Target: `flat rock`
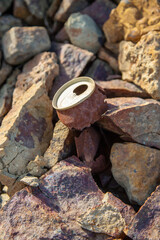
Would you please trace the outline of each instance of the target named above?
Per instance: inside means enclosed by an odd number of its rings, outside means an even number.
[[[145,98],[149,98],[149,95],[143,90],[139,87],[132,83],[127,82],[119,79],[113,79],[115,80],[105,81],[97,81],[96,83],[102,88],[103,88],[107,96],[107,97],[111,98],[116,97],[136,97]]]
[[[0,15],[1,15],[11,6],[12,2],[12,0],[6,0],[8,1],[4,0],[0,0]]]
[[[109,65],[109,64],[101,60],[97,59],[91,64],[91,65],[85,75],[92,78],[96,81],[104,81],[106,80],[108,76],[113,74],[113,71]]]
[[[39,19],[43,19],[45,15],[45,13],[49,6],[46,0],[24,0],[24,1],[26,4],[28,9],[31,14]]]
[[[95,1],[83,10],[82,9],[81,13],[86,14],[92,18],[100,27],[107,21],[111,12],[116,6],[112,1],[108,0],[97,0]]]
[[[49,49],[51,45],[49,37],[45,28],[43,27],[14,27],[5,33],[2,40],[2,44],[4,56],[6,61],[12,65],[16,65],[24,62],[35,55],[41,52]]]
[[[112,131],[120,135],[122,139],[137,142],[144,145],[152,147],[160,148],[160,126],[159,122],[160,110],[160,104],[158,101],[150,99],[145,100],[140,98],[129,98],[122,97],[124,98],[108,98],[107,101],[108,106],[108,110],[102,117],[99,121],[100,125],[107,130]]]
[[[152,239],[157,240],[159,239],[160,227],[159,215],[160,209],[160,203],[159,205],[160,199],[160,187],[159,185],[156,189],[152,194],[146,201],[137,214],[136,214],[134,219],[133,220],[129,230],[127,234],[130,238],[134,240],[143,239],[149,240]]]
[[[142,37],[140,41],[136,44],[135,44],[131,42],[122,41],[120,44],[119,67],[122,73],[122,79],[125,80],[132,82],[139,86],[147,92],[155,99],[160,99],[160,49],[159,51],[160,43],[160,37],[159,32],[153,31],[154,32],[150,32]]]
[[[83,49],[85,49],[94,53],[96,53],[99,49],[100,48],[102,43],[103,43],[103,36],[101,30],[92,18],[85,14],[77,13],[75,13],[71,15],[70,16],[65,24],[65,29],[67,33],[72,44]]]
[[[10,29],[10,28],[18,26],[22,26],[22,23],[20,19],[13,17],[15,16],[9,15],[3,15],[5,16],[1,16],[0,19],[0,38],[2,37],[4,33]]]
[[[151,148],[135,143],[115,143],[112,148],[110,157],[112,165],[112,172],[115,179],[126,191],[128,196],[130,200],[139,204],[142,205],[145,201],[155,189],[159,180],[160,176],[160,165],[159,160],[160,154],[160,150],[155,149]]]
[[[7,78],[10,74],[12,71],[12,66],[8,64],[4,61],[2,61],[2,63],[0,67],[0,85],[1,85],[5,82]]]
[[[52,45],[51,50],[57,54],[59,62],[60,72],[59,70],[59,75],[56,79],[53,86],[51,95],[53,96],[56,91],[65,83],[73,78],[78,77],[79,77],[81,73],[82,73],[86,66],[94,57],[93,53],[90,52],[74,46],[70,44],[62,44],[53,42]]]
[[[80,11],[86,7],[87,7],[88,3],[87,0],[63,0],[58,10],[55,15],[55,19],[56,21],[65,22],[72,13]]]

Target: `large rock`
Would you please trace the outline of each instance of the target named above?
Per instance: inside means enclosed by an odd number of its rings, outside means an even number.
[[[12,71],[12,66],[8,64],[4,61],[3,61],[0,67],[0,85],[1,85],[5,82],[7,78],[10,74]]]
[[[136,215],[132,222],[129,230],[127,234],[131,239],[135,240],[144,239],[149,240],[153,239],[155,240],[159,240],[160,226],[159,216],[160,208],[160,186],[158,186],[155,191],[146,201],[139,211]]]
[[[0,39],[3,35],[3,34],[11,28],[17,26],[22,26],[22,23],[20,19],[16,18],[11,15],[3,15],[5,16],[1,16],[0,19]]]
[[[0,15],[1,15],[11,6],[12,2],[12,0],[6,0],[8,1],[4,0],[0,0]]]
[[[4,34],[2,41],[2,44],[5,60],[12,65],[16,65],[24,62],[38,53],[49,49],[51,45],[49,37],[45,28],[43,27],[14,27]]]
[[[99,121],[100,125],[107,130],[112,131],[120,135],[122,139],[127,140],[133,140],[144,145],[153,147],[160,148],[160,125],[159,121],[160,117],[160,104],[158,101],[150,99],[146,100],[139,98],[132,98],[107,98],[108,110],[106,113],[102,115],[102,117]]]
[[[88,4],[87,0],[63,0],[60,6],[58,11],[57,11],[55,16],[55,20],[62,22],[65,22],[70,15],[75,12],[80,11],[85,8]]]
[[[119,67],[122,73],[122,79],[125,80],[133,82],[138,85],[145,90],[155,99],[160,99],[160,49],[159,51],[160,45],[160,37],[159,32],[149,32],[149,33],[143,36],[140,41],[136,44],[129,42],[124,41],[120,44]]]
[[[115,143],[112,148],[110,157],[112,165],[112,172],[114,177],[119,184],[124,187],[127,193],[130,200],[142,205],[145,201],[155,189],[160,178],[160,164],[159,160],[160,156],[160,150],[155,149],[144,146],[134,143]]]
[[[70,16],[65,24],[65,29],[69,37],[72,44],[83,49],[85,49],[94,53],[96,53],[99,49],[100,48],[102,43],[103,43],[103,36],[101,31],[97,24],[96,24],[92,18],[87,15],[78,13],[75,13]]]
[[[25,2],[30,13],[34,16],[39,19],[43,19],[45,15],[45,13],[49,6],[47,1],[45,0],[24,0],[24,2]]]
[[[122,0],[119,4],[117,8],[112,11],[109,20],[107,20],[103,27],[103,28],[107,41],[113,43],[118,42],[124,39],[128,41],[138,42],[142,35],[154,30],[156,31],[160,31],[160,19],[159,15],[160,9],[160,5],[159,1],[155,0],[142,1],[142,0],[139,1],[135,0]]]

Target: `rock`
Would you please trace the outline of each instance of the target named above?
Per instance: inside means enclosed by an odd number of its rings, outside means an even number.
[[[113,71],[109,65],[109,64],[101,60],[97,59],[92,63],[92,64],[88,70],[85,75],[92,78],[96,81],[104,81],[106,80],[108,76],[113,74]]]
[[[69,38],[64,27],[55,35],[55,40],[59,42],[63,42],[61,43],[65,42],[69,42]]]
[[[115,179],[126,191],[128,196],[130,200],[142,205],[145,201],[155,189],[159,180],[160,176],[160,162],[159,164],[160,151],[156,149],[151,148],[134,143],[124,143],[126,144],[119,143],[115,143],[112,148],[110,157],[112,165],[112,172]]]
[[[0,89],[0,118],[4,117],[8,112],[11,108],[12,104],[12,97],[15,86],[15,85],[17,78],[17,77],[20,72],[19,68],[15,69],[9,78],[7,79],[6,84],[3,85]]]
[[[72,44],[83,49],[85,49],[94,53],[96,53],[99,49],[100,48],[102,43],[103,43],[103,37],[102,33],[100,29],[97,25],[92,18],[87,15],[84,15],[79,13],[75,13],[70,16],[65,24],[65,29],[67,33]]]
[[[4,205],[8,202],[10,198],[8,194],[7,194],[4,193],[0,195],[0,208],[4,207]]]
[[[27,166],[27,169],[30,175],[31,174],[33,176],[39,177],[43,175],[47,170],[45,167],[44,157],[42,156],[37,155],[35,159],[34,160],[29,162]]]
[[[111,98],[116,97],[133,97],[148,98],[150,97],[146,92],[139,87],[132,83],[127,82],[119,79],[113,79],[115,80],[105,81],[98,81],[96,82],[100,87],[104,89],[105,92],[107,97]]]
[[[16,236],[17,240],[23,239],[62,239],[83,240],[87,239],[100,240],[106,240],[113,239],[104,234],[96,234],[86,230],[83,230],[77,222],[77,218],[82,214],[86,212],[90,209],[101,203],[104,194],[99,190],[92,177],[89,169],[84,166],[76,157],[72,157],[57,164],[45,175],[41,179],[41,183],[38,188],[27,188],[15,194],[5,207],[0,211],[0,239],[10,240],[11,236]],[[21,223],[20,222],[21,227],[19,227],[19,218]]]
[[[153,147],[160,148],[160,126],[159,122],[160,110],[160,104],[158,101],[150,99],[146,100],[139,98],[126,98],[107,98],[108,110],[102,117],[99,121],[99,123],[104,129],[115,132],[121,136],[121,138],[127,141],[134,141],[147,146]]]
[[[155,191],[155,193],[154,191],[150,197],[149,197],[136,215],[132,222],[129,230],[127,234],[130,238],[134,240],[143,239],[149,240],[151,239],[158,240],[159,238],[160,225],[159,218],[160,207],[159,203],[160,195],[160,186],[158,186]]]
[[[24,94],[26,90],[28,90],[33,84],[37,84],[39,81],[43,83],[48,91],[50,91],[52,87],[54,78],[59,75],[59,67],[57,63],[57,58],[55,53],[48,52],[44,52],[37,55],[31,60],[24,65],[22,74],[19,75],[17,80],[15,92],[14,90],[14,96],[13,103],[14,103],[18,100],[20,96]]]
[[[17,26],[22,26],[22,23],[20,19],[16,18],[11,15],[3,15],[5,16],[1,16],[0,19],[0,39],[3,35],[3,34],[11,28]]]
[[[39,179],[37,177],[29,176],[25,176],[21,178],[20,181],[21,182],[25,184],[26,185],[33,187],[38,187],[39,185]]]
[[[5,60],[12,65],[16,65],[24,62],[27,60],[40,52],[47,50],[50,48],[50,40],[46,30],[44,27],[14,27],[4,34],[2,41],[2,44]]]
[[[118,62],[117,59],[108,52],[103,48],[102,47],[99,51],[98,56],[100,59],[106,61],[110,65],[113,70],[114,68],[114,71],[119,72]]]
[[[124,0],[119,3],[118,7],[111,12],[109,20],[107,20],[103,27],[103,28],[107,41],[110,42],[114,43],[119,42],[123,39],[127,41],[138,42],[142,35],[143,35],[151,31],[160,31],[160,19],[159,15],[160,9],[160,5],[159,1],[155,0],[143,1],[132,0],[134,1],[126,0]]]
[[[109,50],[116,55],[120,54],[119,53],[119,43],[117,43],[105,42],[105,44],[104,45],[107,50]]]
[[[80,11],[86,7],[87,7],[88,3],[87,0],[63,0],[60,6],[58,11],[56,12],[55,19],[56,21],[65,22],[71,14],[75,12]]]
[[[48,5],[47,1],[45,0],[24,0],[24,2],[25,2],[30,13],[34,16],[39,19],[43,19],[45,15],[45,13],[49,6]]]
[[[96,0],[90,5],[88,7],[81,11],[81,13],[86,14],[92,18],[96,23],[98,25],[101,27],[108,19],[112,9],[116,7],[116,6],[112,1],[108,0]]]
[[[125,80],[133,82],[137,85],[139,86],[147,92],[155,99],[160,99],[160,49],[159,51],[160,43],[160,39],[159,32],[149,32],[149,33],[143,36],[140,41],[136,44],[129,42],[129,43],[124,41],[120,44],[119,67],[122,72],[122,79]]]
[[[54,18],[54,16],[58,9],[60,5],[61,1],[62,0],[52,0],[51,3],[51,4],[48,10],[47,9],[47,14],[50,18]]]
[[[0,69],[0,85],[1,85],[5,82],[7,78],[10,74],[12,71],[12,66],[11,66],[4,61],[3,61],[1,66]]]
[[[12,2],[12,0],[6,0],[8,1],[4,0],[0,0],[0,15],[1,15],[11,6]]]
[[[93,53],[90,52],[86,50],[81,49],[70,44],[61,44],[53,42],[52,45],[52,51],[54,51],[57,55],[59,60],[59,64],[60,70],[59,75],[54,83],[51,94],[53,99],[53,96],[58,89],[65,83],[73,78],[78,77],[79,77],[81,73],[82,73],[86,66],[94,57]]]

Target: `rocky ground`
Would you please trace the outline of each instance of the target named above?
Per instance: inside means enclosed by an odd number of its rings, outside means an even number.
[[[0,240],[105,240],[160,240],[160,235],[160,62],[160,4],[158,0],[61,0],[0,0],[0,153]],[[94,79],[98,87],[102,89],[107,103],[107,109],[92,126],[80,130],[69,128],[61,122],[52,106],[52,99],[59,87],[73,78],[81,76],[88,76]],[[82,117],[79,112],[77,119]]]

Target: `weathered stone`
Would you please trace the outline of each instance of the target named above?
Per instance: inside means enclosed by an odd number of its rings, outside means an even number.
[[[124,39],[128,41],[138,42],[142,35],[147,33],[151,31],[160,31],[160,19],[159,15],[160,9],[160,5],[159,1],[155,0],[142,1],[132,0],[133,1],[128,0],[124,0],[119,3],[118,7],[111,12],[109,20],[107,20],[103,27],[104,32],[107,40],[109,42],[114,42],[112,43],[118,42]]]
[[[105,46],[106,49],[111,51],[113,53],[117,55],[119,54],[119,43],[115,43],[105,42],[104,46]]]
[[[78,77],[79,77],[85,68],[88,62],[92,60],[94,56],[93,53],[90,52],[86,50],[81,49],[70,44],[60,44],[53,42],[52,45],[52,51],[56,53],[58,57],[59,61],[59,65],[60,69],[59,75],[56,79],[53,86],[51,94],[53,98],[54,93],[65,83],[73,78]]]
[[[150,97],[146,92],[139,87],[134,84],[118,79],[113,79],[115,80],[105,81],[97,81],[96,83],[102,88],[103,88],[106,94],[106,96],[111,98],[116,97],[133,97],[148,98]]]
[[[159,122],[160,110],[160,104],[158,101],[150,99],[145,100],[140,98],[136,98],[130,97],[132,98],[113,98],[107,99],[108,110],[102,117],[99,121],[100,125],[107,130],[112,131],[120,135],[122,139],[127,140],[133,140],[144,145],[153,147],[160,148],[160,126]]]
[[[159,218],[160,206],[159,201],[160,203],[160,186],[158,186],[155,191],[155,193],[154,191],[150,197],[149,197],[136,215],[132,222],[129,230],[127,234],[131,239],[136,240],[140,239],[151,240],[151,239],[158,240],[160,235],[160,223]]]
[[[45,166],[44,157],[42,156],[38,156],[38,154],[34,160],[29,162],[27,166],[27,169],[30,174],[34,176],[39,177],[43,175],[47,170],[48,169],[44,168]]]
[[[50,40],[46,30],[44,27],[14,27],[7,32],[6,32],[4,36],[3,35],[2,43],[5,60],[9,63],[13,65],[16,65],[24,62],[27,60],[40,52],[47,50],[50,48]]]
[[[111,1],[109,0],[97,0],[95,1],[90,5],[88,7],[81,11],[81,13],[86,14],[92,18],[101,28],[102,26],[105,22],[106,21],[108,20],[111,10],[117,6]]]
[[[24,0],[24,2],[25,2],[30,13],[34,16],[40,19],[43,19],[46,11],[48,8],[49,7],[47,1],[45,0]]]
[[[116,72],[119,72],[118,61],[115,57],[116,56],[113,56],[103,48],[101,48],[98,54],[98,57],[102,60],[106,61]]]
[[[0,15],[1,15],[11,6],[12,2],[12,0],[6,0],[8,1],[4,0],[0,0]]]
[[[113,71],[109,65],[109,64],[101,60],[97,59],[92,63],[92,64],[88,70],[85,75],[90,77],[94,79],[96,81],[104,81],[106,80],[108,76],[113,74]]]
[[[19,68],[15,69],[9,78],[7,79],[6,84],[3,85],[0,89],[0,118],[4,117],[8,112],[11,108],[12,104],[12,97],[14,89],[16,83],[17,77],[20,72]]]
[[[119,184],[124,187],[130,200],[142,205],[154,190],[160,178],[160,165],[159,161],[160,155],[160,151],[156,149],[151,148],[134,143],[127,143],[123,144],[119,143],[115,143],[111,150],[111,156],[110,156],[112,164],[112,172],[114,177]]]
[[[52,87],[54,78],[59,74],[59,67],[57,63],[57,58],[55,53],[48,52],[44,52],[37,55],[31,60],[24,65],[22,74],[19,75],[17,80],[15,92],[14,90],[14,96],[13,103],[14,103],[18,100],[20,96],[24,94],[26,90],[27,90],[34,84],[38,83],[39,81],[43,83],[46,87],[47,91],[50,91]]]
[[[55,20],[62,22],[65,22],[70,15],[75,12],[80,11],[85,8],[88,4],[87,0],[63,0],[55,16]]]
[[[21,182],[25,184],[26,185],[33,187],[38,187],[39,185],[39,179],[37,177],[29,176],[25,176],[21,178],[20,181]]]
[[[55,40],[59,42],[69,42],[69,38],[66,32],[65,27],[63,27],[55,36]]]
[[[11,66],[4,61],[3,61],[1,66],[0,69],[0,85],[2,85],[5,81],[9,75],[12,71],[12,66]]]
[[[17,26],[22,26],[22,23],[20,19],[16,18],[11,15],[5,15],[1,17],[0,18],[0,39],[3,35],[3,34],[11,28]]]
[[[52,2],[48,10],[47,11],[47,15],[51,18],[53,18],[55,14],[58,9],[59,5],[60,7],[61,0],[52,0]]]
[[[160,99],[160,49],[159,51],[160,45],[160,37],[159,32],[149,32],[149,33],[143,36],[140,41],[136,44],[129,42],[129,43],[124,41],[120,44],[119,67],[122,72],[122,79],[125,80],[133,82],[145,90],[155,99]]]
[[[8,194],[4,193],[0,195],[0,208],[4,207],[4,205],[8,202],[10,198]]]
[[[102,33],[100,29],[92,18],[87,15],[78,13],[75,13],[70,16],[65,24],[65,29],[67,33],[72,44],[83,49],[85,49],[94,53],[96,53],[99,49],[100,48],[102,43],[103,43],[103,37]]]
[[[22,19],[26,19],[30,14],[30,13],[24,1],[25,0],[14,0],[13,11],[13,15],[18,18]]]

